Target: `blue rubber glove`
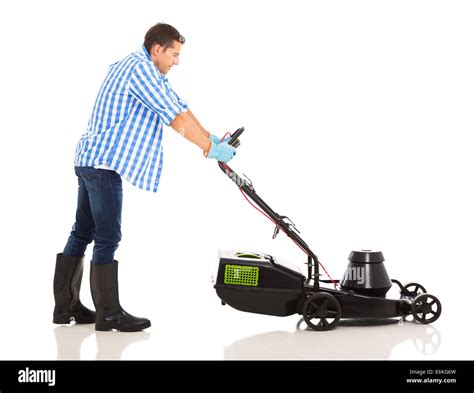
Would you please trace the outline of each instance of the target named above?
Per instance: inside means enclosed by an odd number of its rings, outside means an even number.
[[[222,162],[226,163],[232,159],[236,153],[236,149],[225,142],[223,142],[216,144],[211,139],[211,146],[208,153],[207,158],[214,158]]]
[[[222,142],[222,139],[212,134],[209,137],[209,138],[213,143],[218,144]],[[226,137],[223,141],[227,143],[231,138],[232,137]]]

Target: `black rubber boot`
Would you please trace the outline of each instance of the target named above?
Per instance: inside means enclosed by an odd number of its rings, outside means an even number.
[[[90,285],[93,299],[97,312],[97,316],[95,330],[102,331],[116,330],[126,332],[133,332],[142,330],[151,326],[151,322],[145,318],[137,318],[127,313],[121,306],[119,302],[118,281],[118,260],[111,263],[101,264],[91,264]]]
[[[96,319],[96,313],[81,304],[79,297],[83,272],[83,257],[73,257],[65,256],[61,253],[57,255],[53,286],[54,290],[55,306],[53,314],[53,323],[58,324],[69,324],[73,319],[78,324],[94,323]]]

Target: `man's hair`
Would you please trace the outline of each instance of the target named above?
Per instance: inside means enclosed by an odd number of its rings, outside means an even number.
[[[166,49],[171,46],[172,46],[174,41],[177,41],[181,43],[185,43],[185,38],[172,26],[168,24],[162,23],[158,23],[149,29],[145,36],[144,41],[144,45],[148,52],[151,53],[151,49],[153,45],[158,44]]]

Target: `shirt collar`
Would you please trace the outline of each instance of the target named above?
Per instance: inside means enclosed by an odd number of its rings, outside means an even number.
[[[140,57],[147,60],[152,61],[151,57],[148,51],[144,45],[142,45],[140,49],[137,52],[139,57]],[[157,69],[161,77],[167,82],[168,82],[167,76],[163,74]]]
[[[144,45],[142,45],[138,52],[138,53],[141,57],[146,58],[146,59],[151,61],[152,60],[150,55],[148,51]]]

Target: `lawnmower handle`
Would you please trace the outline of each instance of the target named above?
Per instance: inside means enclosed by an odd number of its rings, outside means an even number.
[[[230,141],[229,139],[228,144],[236,148],[240,145],[240,141],[238,139],[240,135],[245,131],[244,127],[242,127],[238,129],[231,135]]]

